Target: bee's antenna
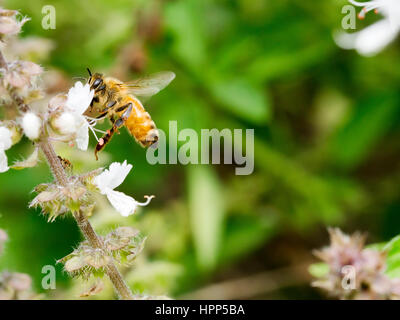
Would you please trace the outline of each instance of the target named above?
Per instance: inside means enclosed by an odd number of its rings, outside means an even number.
[[[86,68],[90,76],[91,78],[92,76],[92,74],[89,68]]]

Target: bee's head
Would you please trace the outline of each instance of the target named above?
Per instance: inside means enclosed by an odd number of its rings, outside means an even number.
[[[96,73],[92,75],[91,71],[87,68],[87,69],[89,73],[89,77],[88,82],[91,88],[92,89],[96,90],[103,82],[103,75],[99,73]]]

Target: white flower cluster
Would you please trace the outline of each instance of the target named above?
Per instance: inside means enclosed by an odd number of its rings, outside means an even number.
[[[62,135],[68,136],[67,141],[71,136],[75,140],[77,147],[82,150],[87,150],[88,146],[89,136],[88,132],[89,126],[88,122],[83,114],[89,106],[93,98],[94,91],[90,89],[89,83],[84,85],[80,82],[76,82],[74,86],[69,91],[61,108],[62,112],[57,114],[51,121],[51,126]],[[33,141],[39,141],[44,128],[46,116],[40,115],[33,111],[29,111],[24,113],[21,117],[17,119],[18,127],[21,128],[26,137]],[[9,168],[5,151],[9,149],[16,141],[12,138],[14,133],[11,129],[4,125],[0,125],[0,172],[6,172]]]
[[[89,125],[87,120],[83,114],[88,108],[94,96],[94,91],[90,89],[89,83],[84,85],[80,82],[76,82],[74,86],[69,90],[66,101],[61,114],[59,114],[53,119],[52,124],[53,128],[61,134],[69,136],[75,136],[75,141],[79,149],[83,150],[87,150],[88,146],[89,137],[88,133]]]
[[[90,127],[87,119],[84,115],[90,104],[94,95],[94,91],[90,89],[89,83],[84,85],[80,82],[76,82],[74,86],[69,90],[67,96],[57,97],[53,103],[58,106],[54,110],[50,110],[50,125],[58,134],[74,138],[78,148],[82,150],[87,150],[89,137],[88,131]],[[137,201],[133,198],[121,192],[113,190],[123,182],[132,168],[133,167],[125,161],[122,163],[113,162],[110,167],[96,177],[94,183],[99,190],[101,194],[106,195],[112,206],[123,216],[128,216],[134,214],[138,206],[145,206],[150,203],[153,196],[146,196],[147,200],[143,203]],[[43,129],[43,117],[31,111],[27,111],[19,121],[20,126],[27,137],[34,141],[39,140]],[[0,126],[0,172],[4,172],[9,169],[5,152],[13,145],[13,131],[5,126]]]
[[[400,0],[376,0],[364,2],[349,0],[350,3],[356,6],[363,8],[359,15],[359,18],[363,19],[368,11],[375,10],[382,14],[384,18],[359,32],[348,34],[350,33],[340,33],[334,38],[337,44],[344,49],[355,49],[360,54],[366,56],[372,56],[377,54],[396,38],[400,30]]]

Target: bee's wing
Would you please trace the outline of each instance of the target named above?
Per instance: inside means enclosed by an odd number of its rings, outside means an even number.
[[[145,77],[139,79],[124,83],[124,85],[130,93],[136,96],[149,97],[156,94],[164,88],[175,78],[175,73],[168,71],[156,73],[149,76]]]

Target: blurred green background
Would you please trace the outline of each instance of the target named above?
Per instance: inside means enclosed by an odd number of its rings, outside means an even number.
[[[135,292],[169,295],[176,298],[313,299],[323,298],[320,292],[310,287],[307,266],[314,261],[311,250],[329,243],[325,226],[339,226],[347,232],[358,230],[367,231],[371,242],[387,240],[400,233],[399,196],[400,168],[400,91],[399,43],[395,43],[374,58],[365,58],[352,51],[343,51],[334,44],[332,33],[340,29],[341,9],[347,1],[257,0],[140,0],[94,0],[88,1],[9,0],[2,2],[6,8],[17,9],[33,19],[24,26],[22,38],[36,36],[50,39],[54,47],[47,58],[31,57],[48,71],[57,70],[62,79],[50,77],[54,92],[66,91],[76,77],[87,77],[86,67],[127,80],[161,70],[173,70],[177,77],[168,87],[145,104],[158,127],[168,132],[168,121],[177,120],[179,129],[224,128],[255,128],[255,172],[248,176],[235,176],[234,165],[151,165],[146,162],[145,152],[124,130],[109,145],[101,156],[101,165],[126,160],[134,165],[132,172],[119,189],[141,201],[143,195],[153,194],[157,197],[134,217],[122,218],[101,198],[92,221],[98,231],[105,232],[118,225],[134,225],[148,237],[145,249],[133,268],[125,268],[123,272]],[[48,224],[39,211],[27,208],[35,185],[52,180],[44,160],[38,168],[4,172],[0,177],[0,227],[6,230],[10,239],[0,262],[0,268],[28,273],[34,278],[36,291],[41,292],[41,268],[68,254],[81,240],[73,219],[67,218]],[[76,299],[82,284],[69,278],[57,264],[57,290],[44,292],[48,298]],[[57,150],[73,163],[76,173],[98,167],[91,152],[84,153],[64,146]],[[56,8],[56,30],[44,30],[41,25],[43,6],[50,4]],[[32,147],[26,139],[6,153],[11,161],[26,156]],[[370,14],[365,21],[356,23],[360,29],[378,18]],[[106,290],[101,297],[112,298],[112,293]]]

